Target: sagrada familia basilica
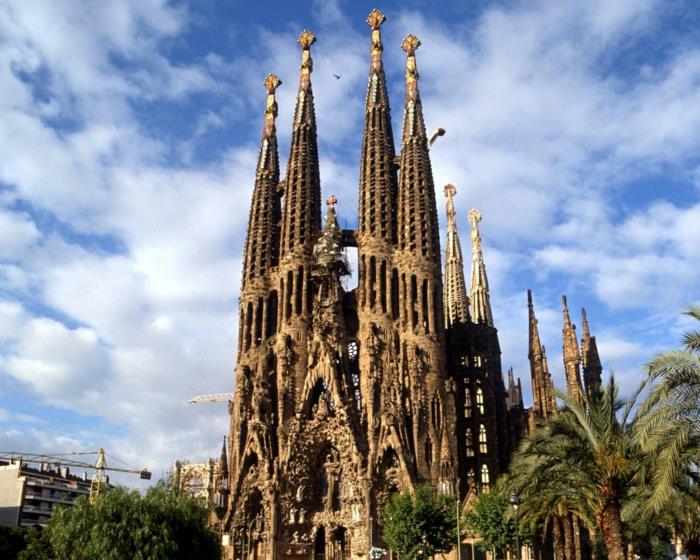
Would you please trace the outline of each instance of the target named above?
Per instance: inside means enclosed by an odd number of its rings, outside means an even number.
[[[544,348],[540,341],[531,295],[529,299],[533,408],[524,409],[520,383],[510,370],[504,383],[498,334],[493,320],[477,210],[468,213],[472,247],[470,295],[467,291],[452,184],[445,186],[447,225],[446,264],[442,267],[436,196],[420,93],[416,54],[420,41],[410,34],[401,43],[406,55],[402,137],[396,154],[382,54],[381,26],[385,16],[375,9],[369,16],[371,43],[359,180],[359,213],[357,230],[342,229],[338,223],[335,197],[329,197],[323,222],[312,74],[312,32],[300,34],[301,66],[286,174],[281,178],[275,122],[278,110],[274,94],[281,81],[272,73],[266,79],[265,119],[249,217],[241,289],[235,396],[231,403],[230,448],[223,450],[219,471],[220,521],[229,558],[302,559],[367,558],[371,546],[384,547],[381,535],[382,510],[392,494],[430,483],[440,492],[456,494],[465,505],[471,496],[487,490],[507,467],[511,453],[534,420],[556,412],[555,394]],[[564,300],[564,358],[568,390],[575,395],[600,383],[601,364],[584,316],[581,350]],[[344,252],[349,246],[358,248],[358,287],[347,291],[342,280],[351,273]]]

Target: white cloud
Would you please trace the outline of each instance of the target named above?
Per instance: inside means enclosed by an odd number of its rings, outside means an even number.
[[[5,2],[0,8],[0,182],[11,188],[0,193],[0,253],[0,288],[11,297],[35,306],[0,299],[0,372],[23,384],[31,398],[99,418],[109,427],[63,435],[49,427],[8,429],[0,440],[48,450],[106,446],[128,462],[161,470],[178,456],[198,460],[216,453],[228,425],[225,406],[191,407],[185,401],[197,393],[230,391],[235,361],[236,311],[244,235],[253,180],[264,102],[261,80],[272,70],[286,82],[278,92],[282,168],[286,160],[300,57],[296,26],[276,35],[268,30],[245,30],[256,59],[212,52],[188,61],[174,61],[169,41],[182,41],[192,21],[186,9],[163,1],[113,1],[98,7],[74,0],[67,2]],[[688,109],[700,106],[700,54],[693,46],[677,50],[653,66],[628,69],[629,77],[616,76],[609,59],[621,44],[653,34],[660,2],[634,0],[525,4],[487,9],[471,28],[396,9],[384,27],[385,61],[392,94],[394,126],[400,129],[404,55],[397,46],[407,31],[417,32],[424,44],[417,53],[427,127],[445,126],[447,134],[431,151],[438,194],[447,181],[458,186],[457,208],[468,261],[466,213],[474,206],[483,211],[482,233],[505,366],[512,363],[527,387],[527,310],[522,277],[547,289],[536,293],[537,313],[558,387],[562,385],[558,293],[573,290],[621,312],[597,335],[605,367],[624,373],[626,385],[652,350],[644,342],[658,329],[678,329],[676,312],[687,299],[697,298],[700,206],[675,202],[661,190],[655,200],[621,208],[631,181],[664,171],[697,180],[697,166],[689,163],[700,148],[700,113]],[[319,128],[323,196],[338,195],[340,219],[349,228],[355,223],[360,142],[370,34],[363,22],[349,23],[338,3],[318,4],[313,82]],[[174,108],[179,124],[189,123],[190,133],[150,129],[141,119],[161,104]],[[234,129],[223,147],[199,164],[195,157],[209,133]],[[192,109],[186,104],[193,93],[227,98],[220,106]],[[626,333],[625,311],[643,309],[655,318]],[[48,219],[49,225],[13,207],[23,201]]]
[[[29,216],[20,212],[15,212],[9,211],[0,207],[0,259],[15,259],[24,253],[40,236],[39,232],[35,225]]]

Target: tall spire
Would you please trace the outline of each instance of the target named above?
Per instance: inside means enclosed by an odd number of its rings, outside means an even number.
[[[595,336],[591,336],[585,308],[582,308],[581,312],[582,316],[582,323],[583,335],[581,343],[581,349],[583,368],[583,378],[587,395],[590,397],[601,386],[602,380],[602,366],[598,350]]]
[[[445,274],[445,309],[446,327],[456,324],[469,322],[469,301],[467,296],[462,253],[456,222],[456,215],[453,198],[457,191],[453,185],[449,184],[444,187],[444,192],[447,199],[447,240]]]
[[[302,248],[302,252],[310,252],[320,229],[321,212],[319,167],[316,124],[311,78],[313,67],[310,48],[317,38],[309,31],[305,29],[300,35],[298,41],[302,49],[302,61],[300,69],[300,78],[293,123],[290,151],[285,182],[283,224],[282,229],[281,252],[282,256],[292,253],[298,248]]]
[[[421,44],[418,38],[410,34],[402,41],[402,48],[407,54],[405,75],[406,85],[398,198],[398,242],[401,250],[422,256],[439,265],[440,258],[438,225],[434,185],[418,83],[419,76],[416,64],[415,51]]]
[[[229,474],[228,469],[228,458],[227,439],[224,435],[222,446],[219,463],[220,480],[222,481],[227,479]]]
[[[563,356],[567,385],[567,393],[579,403],[583,402],[583,392],[580,375],[580,369],[581,357],[578,344],[575,325],[571,323],[568,307],[567,299],[565,295],[562,296],[563,316]]]
[[[371,29],[370,70],[366,97],[365,118],[361,158],[359,213],[359,233],[392,243],[396,240],[396,210],[397,180],[396,167],[394,162],[395,150],[390,115],[390,106],[382,60],[381,25],[386,19],[383,13],[374,9],[368,16],[367,21]]]
[[[262,135],[254,188],[251,202],[243,270],[243,287],[256,276],[263,276],[268,269],[277,264],[278,252],[276,229],[280,214],[280,204],[276,189],[279,182],[279,163],[275,121],[278,110],[274,92],[282,82],[275,74],[269,74],[263,84],[267,92],[264,127]]]
[[[529,339],[529,351],[528,356],[530,364],[532,383],[534,414],[540,418],[545,418],[556,412],[556,404],[554,400],[553,389],[551,385],[551,377],[549,374],[545,348],[541,343],[538,327],[538,322],[535,315],[532,294],[531,290],[528,290]]]
[[[483,323],[489,326],[493,326],[493,318],[490,304],[489,287],[481,245],[481,239],[478,224],[482,218],[481,214],[478,210],[474,209],[469,212],[469,219],[471,226],[472,252],[471,304],[471,310],[472,320],[476,323]]]
[[[556,400],[554,390],[554,386],[552,381],[551,374],[548,364],[546,349],[545,345],[542,345],[542,361],[545,374],[544,377],[544,397],[547,404],[547,409],[553,413],[557,413]]]

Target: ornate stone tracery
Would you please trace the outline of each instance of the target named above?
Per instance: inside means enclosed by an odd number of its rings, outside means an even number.
[[[499,415],[506,416],[497,334],[492,322],[471,323],[464,279],[452,286],[462,264],[456,236],[448,245],[448,273],[444,290],[435,192],[420,94],[416,55],[421,40],[410,34],[401,45],[406,53],[404,115],[400,154],[396,156],[382,56],[381,27],[386,17],[375,9],[366,20],[372,31],[360,175],[358,231],[343,230],[337,220],[337,197],[328,196],[325,220],[321,226],[321,194],[313,89],[311,48],[317,38],[306,29],[300,36],[301,63],[286,177],[280,182],[275,121],[278,109],[274,94],[281,81],[273,74],[264,81],[267,94],[264,129],[249,222],[240,306],[237,386],[231,411],[230,496],[222,527],[233,538],[229,557],[282,558],[366,558],[370,546],[381,544],[381,512],[395,492],[412,491],[416,484],[429,483],[442,492],[458,492],[461,498],[476,490],[484,464],[493,478],[503,467],[497,443],[507,441]],[[475,437],[481,424],[488,425],[489,453],[478,455],[478,441],[472,441],[469,456],[458,438],[469,421]],[[491,318],[479,233],[478,276],[471,286]],[[351,273],[344,252],[349,245],[358,247],[358,288],[346,291],[342,280]],[[477,381],[483,389],[483,400],[469,419],[463,417],[465,390],[475,403]],[[448,216],[457,219],[451,187]],[[455,297],[460,305],[448,306]]]

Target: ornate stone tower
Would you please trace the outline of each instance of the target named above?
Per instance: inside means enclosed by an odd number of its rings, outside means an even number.
[[[375,9],[367,19],[371,30],[370,63],[359,177],[360,202],[357,230],[342,230],[338,225],[335,196],[327,199],[328,210],[321,228],[321,189],[311,74],[313,34],[305,30],[299,38],[302,58],[286,177],[280,182],[275,126],[277,77],[268,75],[264,129],[250,210],[240,302],[239,341],[235,395],[231,408],[228,501],[222,524],[229,543],[228,557],[283,558],[365,558],[370,545],[381,545],[381,513],[392,493],[411,490],[419,483],[433,484],[440,492],[459,492],[462,499],[469,489],[487,488],[505,467],[514,440],[510,437],[497,331],[493,324],[476,212],[471,215],[473,249],[472,296],[475,303],[470,315],[453,201],[454,187],[448,188],[447,302],[443,309],[442,265],[434,184],[419,90],[416,51],[421,41],[409,34],[401,45],[406,54],[404,115],[400,155],[395,154],[387,86],[383,68],[381,32],[384,15]],[[341,280],[349,273],[344,248],[358,246],[358,289],[346,291]],[[510,401],[521,401],[513,387]]]
[[[583,336],[581,343],[583,374],[583,378],[586,390],[588,396],[590,396],[601,386],[602,366],[598,350],[595,336],[591,336],[585,308],[581,308]]]
[[[482,214],[473,209],[468,215],[471,228],[472,254],[471,298],[467,297],[462,252],[457,228],[454,202],[455,186],[448,185],[443,189],[447,200],[447,243],[445,281],[445,310],[447,329],[448,369],[455,396],[457,425],[457,449],[460,495],[487,489],[495,482],[497,475],[505,470],[511,450],[519,432],[511,434],[510,429],[519,424],[518,418],[510,421],[511,409],[507,404],[507,395],[503,381],[498,334],[493,325],[488,282],[478,226]],[[522,399],[517,397],[517,389],[512,381],[513,412],[522,409]]]
[[[545,347],[541,344],[538,325],[534,309],[532,292],[528,289],[529,342],[529,351],[528,356],[530,364],[533,399],[533,406],[530,424],[534,425],[535,419],[544,419],[557,412],[554,388],[548,366]]]
[[[580,372],[581,358],[576,333],[576,327],[571,323],[566,295],[562,296],[563,314],[563,328],[562,332],[563,340],[563,356],[568,394],[579,403],[583,402],[583,389]]]

